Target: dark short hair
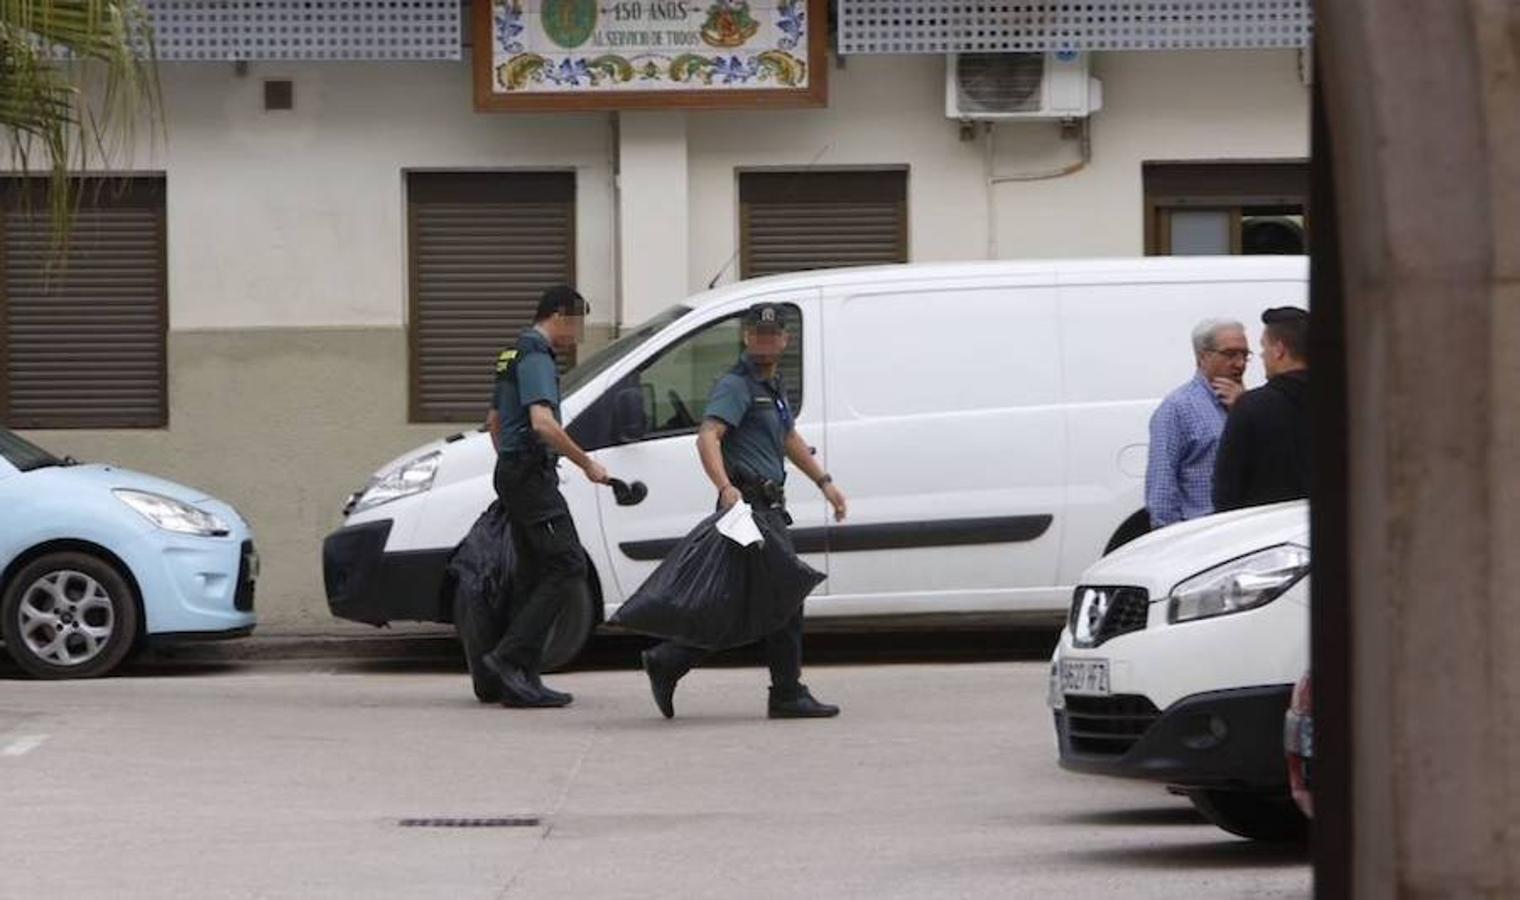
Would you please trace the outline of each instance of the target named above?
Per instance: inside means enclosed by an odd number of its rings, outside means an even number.
[[[561,284],[546,289],[541,296],[536,309],[534,323],[541,322],[559,313],[569,316],[584,316],[589,310],[589,304],[571,285]]]
[[[1309,358],[1309,314],[1301,308],[1288,306],[1268,309],[1262,315],[1266,336],[1285,347],[1289,354],[1296,359],[1307,362]]]

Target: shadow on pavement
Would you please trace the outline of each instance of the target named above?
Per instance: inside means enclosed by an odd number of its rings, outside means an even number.
[[[1180,868],[1202,869],[1295,867],[1307,865],[1310,860],[1309,848],[1305,845],[1260,843],[1231,837],[1220,831],[1220,840],[1184,844],[1146,847],[1118,847],[1108,846],[1063,854],[1063,858],[1075,864],[1119,868]]]
[[[1046,816],[1040,819],[1041,824],[1065,825],[1120,826],[1196,826],[1208,823],[1190,804],[1173,807],[1147,807],[1128,809],[1102,810]]]
[[[336,641],[316,655],[304,651],[288,656],[247,652],[258,637],[223,644],[152,648],[132,659],[115,677],[201,677],[228,674],[253,668],[338,671],[349,673],[464,673],[465,665],[457,643],[447,637],[432,636],[395,642],[393,650],[347,656]],[[809,633],[806,640],[805,662],[808,667],[867,665],[1048,660],[1060,633],[1056,628],[1026,627],[1001,629],[840,632]],[[568,671],[638,670],[640,652],[655,642],[651,638],[625,634],[598,635]],[[759,644],[716,653],[703,664],[709,667],[751,667],[765,664]],[[28,678],[0,648],[0,681]]]
[[[140,657],[125,664],[109,677],[203,677],[234,674],[243,666],[237,661],[211,661],[199,660],[191,662],[153,657]],[[25,681],[34,680],[14,663],[2,648],[0,648],[0,681]]]
[[[1018,661],[1047,661],[1060,632],[1042,627],[1004,630],[841,633],[808,634],[805,646],[805,666],[812,667],[840,665]],[[640,669],[639,653],[656,642],[652,639],[634,634],[599,635],[567,671],[611,671]],[[464,661],[456,651],[449,654],[401,659],[337,660],[345,672],[464,672]],[[759,644],[718,652],[703,663],[704,667],[753,667],[765,664]]]
[[[1058,628],[1029,627],[1001,629],[840,632],[808,633],[805,644],[805,665],[809,667],[839,665],[1017,661],[1044,661],[1050,658],[1060,633]],[[638,653],[655,642],[651,638],[621,634],[599,636],[571,669],[575,671],[640,668]],[[709,667],[750,667],[764,664],[760,644],[715,653],[703,665]]]

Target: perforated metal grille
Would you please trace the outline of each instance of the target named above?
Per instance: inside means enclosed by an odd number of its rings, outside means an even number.
[[[1306,46],[1312,33],[1311,0],[1089,0],[1085,2],[981,2],[974,0],[840,0],[839,49],[842,54],[876,54],[1074,50],[1152,50],[1296,48]]]
[[[167,61],[270,60],[455,60],[461,59],[461,0],[146,0],[155,28],[159,58]]]

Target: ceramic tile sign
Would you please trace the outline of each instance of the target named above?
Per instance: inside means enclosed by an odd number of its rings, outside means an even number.
[[[478,110],[571,110],[637,108],[718,108],[756,106],[821,106],[826,104],[825,0],[475,0],[475,48],[490,47],[475,58],[476,106]]]

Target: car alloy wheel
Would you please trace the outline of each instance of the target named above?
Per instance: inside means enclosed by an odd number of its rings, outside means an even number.
[[[117,626],[114,604],[108,592],[97,580],[82,572],[61,569],[39,578],[23,591],[18,609],[21,639],[32,654],[50,664],[62,667],[80,666],[97,658],[108,646]]]
[[[54,679],[94,678],[116,669],[131,653],[138,641],[141,609],[128,577],[115,563],[92,553],[69,550],[44,555],[24,565],[9,581],[0,597],[0,636],[8,653],[23,670],[36,677]]]

